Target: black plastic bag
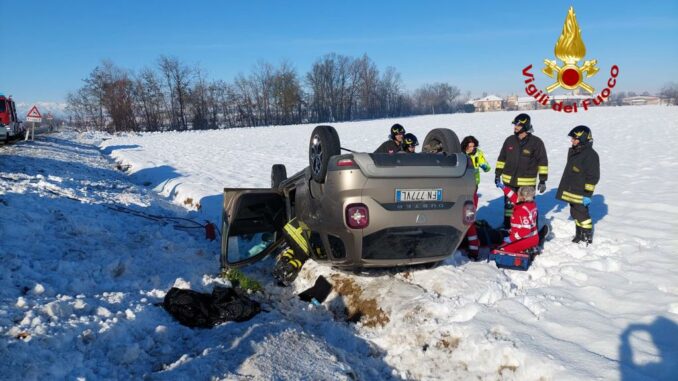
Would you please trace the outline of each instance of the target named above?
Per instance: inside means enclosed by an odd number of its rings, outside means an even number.
[[[166,294],[162,306],[178,321],[182,324],[190,327],[209,328],[221,323],[228,321],[242,322],[250,319],[260,311],[260,305],[243,294],[242,291],[231,288],[215,287],[212,294],[200,293],[192,290],[173,288]]]

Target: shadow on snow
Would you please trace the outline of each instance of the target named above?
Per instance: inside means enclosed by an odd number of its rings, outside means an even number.
[[[621,343],[619,349],[621,381],[646,380],[676,380],[678,376],[678,325],[664,316],[659,316],[651,324],[630,324],[620,336]],[[639,357],[648,357],[648,352],[641,352],[635,345],[645,340],[644,336],[649,336],[656,350],[652,357],[658,357],[657,361],[640,363],[635,361]]]

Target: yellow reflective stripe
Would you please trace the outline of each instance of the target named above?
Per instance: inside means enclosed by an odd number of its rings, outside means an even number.
[[[293,259],[289,261],[290,264],[297,268],[301,268],[302,266],[302,262],[297,259]]]
[[[497,161],[496,168],[497,169],[503,169],[505,165],[505,162],[501,161]]]
[[[518,177],[517,180],[517,185],[519,186],[523,186],[536,185],[537,183],[537,178],[522,178]]]
[[[296,228],[296,229],[288,223],[284,228],[288,234],[300,247],[304,252],[307,256],[309,252],[308,245],[305,239],[302,234],[302,227]]]
[[[576,204],[582,204],[582,200],[580,199],[574,199],[564,195],[563,194],[562,199],[565,201]]]
[[[504,213],[506,217],[507,216],[512,216],[513,210],[514,209],[505,209]]]
[[[538,166],[538,173],[541,174],[548,174],[548,166]]]
[[[580,201],[582,201],[583,196],[581,195],[574,194],[567,191],[563,191],[563,197],[567,197],[579,200]]]
[[[585,184],[584,188],[585,188],[586,191],[593,192],[595,188],[595,185],[593,184]]]
[[[579,227],[581,227],[581,225],[579,221],[575,220],[575,225]]]
[[[510,175],[502,174],[501,176],[502,182],[506,183],[510,183],[512,176]]]
[[[582,221],[579,224],[580,227],[587,229],[591,229],[593,227],[591,219],[586,219],[588,220]]]

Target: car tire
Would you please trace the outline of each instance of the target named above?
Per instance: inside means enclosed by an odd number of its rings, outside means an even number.
[[[328,167],[329,159],[333,156],[340,154],[340,141],[336,130],[332,126],[324,125],[316,127],[313,131],[309,143],[309,163],[312,179],[318,183],[324,183]]]
[[[449,155],[462,152],[461,147],[460,141],[457,136],[455,132],[450,129],[444,128],[438,128],[430,131],[426,136],[424,140],[423,146],[431,145],[429,144],[433,143],[437,143],[442,144],[442,148],[445,153]]]
[[[271,188],[275,189],[279,186],[281,182],[287,179],[286,167],[282,164],[273,164],[271,171]]]

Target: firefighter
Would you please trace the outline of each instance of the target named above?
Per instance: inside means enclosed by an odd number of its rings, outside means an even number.
[[[495,175],[495,183],[498,187],[502,183],[516,193],[519,187],[528,186],[536,186],[540,193],[545,192],[548,173],[548,164],[547,153],[541,139],[532,134],[533,130],[529,114],[522,113],[515,117],[512,123],[514,127],[514,134],[506,138],[497,160]],[[506,195],[504,201],[504,216],[503,225],[505,229],[510,229],[510,221],[514,205]]]
[[[477,192],[480,179],[480,168],[485,172],[489,172],[491,169],[484,156],[484,153],[479,148],[479,141],[473,136],[466,136],[461,143],[462,150],[468,155],[474,167],[476,186],[473,198],[474,205],[477,211],[478,203],[478,196]],[[468,257],[472,260],[478,260],[480,243],[475,224],[471,224],[467,232],[468,250]]]
[[[310,243],[310,231],[304,223],[295,218],[284,226],[283,231],[284,242],[281,247],[273,272],[273,276],[282,285],[287,286],[292,283],[297,276],[304,264],[310,256],[312,246]]]
[[[404,153],[415,153],[416,151],[416,147],[419,145],[417,137],[414,134],[410,133],[406,133],[408,134],[405,134],[402,142],[401,145]]]
[[[589,212],[589,207],[594,190],[600,176],[599,157],[596,151],[592,148],[593,140],[590,128],[583,124],[572,129],[568,135],[571,139],[572,145],[568,152],[567,162],[558,189],[556,198],[570,204],[570,214],[575,221],[576,233],[572,241],[573,243],[584,242],[588,245],[592,243],[593,233],[593,224]]]
[[[402,143],[404,138],[405,132],[405,128],[401,125],[396,123],[391,127],[390,132],[389,139],[380,145],[374,153],[383,153],[392,154],[403,151]]]

